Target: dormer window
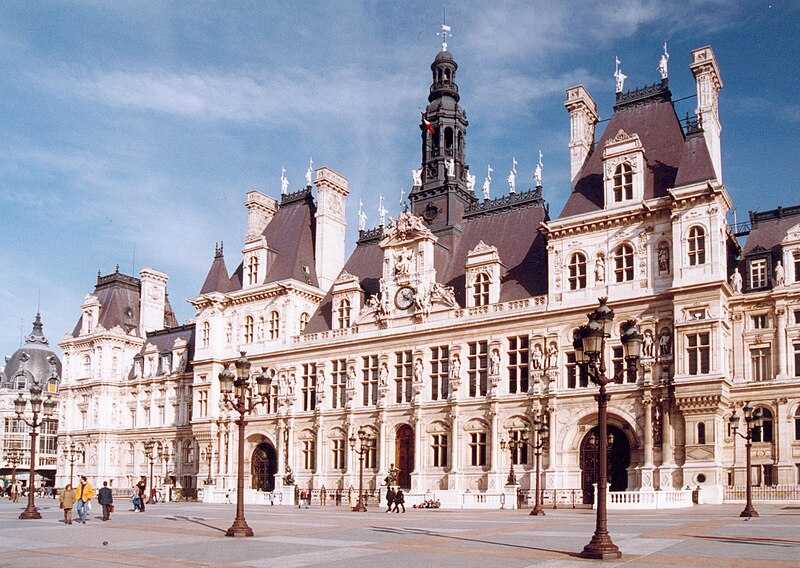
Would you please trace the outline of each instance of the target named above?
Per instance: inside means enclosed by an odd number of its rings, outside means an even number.
[[[690,229],[688,237],[688,254],[690,266],[705,264],[706,260],[705,229],[699,226],[695,226]]]
[[[244,343],[252,343],[254,339],[254,320],[252,316],[249,315],[245,317],[244,324],[243,333]]]
[[[208,321],[204,321],[202,327],[202,347],[206,348],[209,347],[210,341],[210,324]]]
[[[489,304],[489,294],[490,280],[489,275],[484,272],[480,272],[476,277],[473,286],[473,306],[483,306]]]
[[[309,321],[310,317],[310,315],[306,312],[304,312],[300,314],[300,319],[299,323],[300,327],[300,333],[303,333],[305,328]]]
[[[269,319],[269,339],[275,339],[279,338],[280,332],[280,314],[274,310],[270,312]]]
[[[750,260],[749,269],[750,285],[751,289],[757,289],[767,287],[767,260],[764,258]]]
[[[578,252],[573,254],[568,264],[569,274],[568,281],[570,290],[586,289],[587,279],[586,275],[587,265],[587,257],[582,253]]]
[[[258,257],[254,255],[249,258],[247,269],[248,285],[256,285],[258,282],[258,270],[259,266]]]
[[[623,244],[618,247],[614,253],[614,267],[615,281],[619,283],[632,281],[634,277],[634,254],[633,247],[628,244]]]
[[[614,201],[619,202],[633,199],[633,170],[629,163],[623,163],[618,165],[614,173],[613,180],[613,187]]]
[[[338,312],[338,325],[340,329],[347,328],[351,326],[351,304],[349,300],[345,298],[340,301]]]

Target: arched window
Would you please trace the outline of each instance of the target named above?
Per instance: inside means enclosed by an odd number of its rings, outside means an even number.
[[[445,129],[445,155],[449,157],[453,155],[453,147],[454,137],[452,128],[449,127]]]
[[[569,269],[569,286],[570,290],[585,289],[587,281],[586,277],[587,257],[582,253],[579,252],[572,255],[570,259],[568,267]]]
[[[615,170],[613,178],[613,193],[615,202],[619,202],[633,199],[633,174],[632,167],[627,163],[621,163]]]
[[[254,320],[252,316],[249,315],[244,318],[244,343],[252,343],[254,338]]]
[[[796,441],[800,441],[800,407],[799,405],[795,412],[794,419],[794,438]]]
[[[481,271],[476,277],[473,287],[473,298],[474,306],[479,306],[488,305],[489,301],[489,290],[490,282],[489,275]]]
[[[614,269],[616,282],[625,282],[632,281],[634,277],[634,253],[632,245],[627,244],[623,244],[618,247],[614,253],[614,261],[615,265]]]
[[[249,258],[248,264],[248,285],[254,285],[258,283],[258,270],[259,264],[257,256],[254,255]]]
[[[697,444],[701,445],[706,444],[706,430],[704,421],[697,424]]]
[[[210,324],[208,321],[204,321],[202,328],[202,347],[208,347],[210,343]]]
[[[345,298],[341,300],[338,310],[338,324],[340,329],[346,328],[350,327],[351,323],[351,305],[350,300]]]
[[[83,359],[83,377],[91,377],[91,371],[92,365],[91,356],[87,354]]]
[[[88,312],[86,312],[87,323],[86,324],[86,329],[87,333],[92,333],[93,329],[93,317],[92,313]]]
[[[15,381],[17,390],[26,390],[28,385],[27,376],[23,373],[21,373],[15,377]]]
[[[183,448],[184,454],[184,463],[190,464],[194,462],[194,446],[191,441],[186,441]]]
[[[302,312],[300,316],[300,332],[302,333],[304,330],[309,321],[310,317],[310,315],[306,312]]]
[[[753,429],[752,434],[752,442],[773,442],[773,416],[770,410],[762,407],[763,417],[762,426]]]
[[[269,319],[269,339],[277,339],[280,334],[280,316],[278,312],[274,310],[270,312]]]
[[[706,256],[705,237],[705,230],[699,226],[695,226],[690,229],[688,239],[688,246],[689,264],[693,266],[696,265],[704,264]]]

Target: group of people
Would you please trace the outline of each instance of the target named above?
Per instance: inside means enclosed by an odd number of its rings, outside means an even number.
[[[81,524],[86,524],[91,510],[91,501],[95,494],[94,488],[89,483],[86,476],[81,476],[79,485],[74,490],[70,482],[66,485],[60,496],[60,507],[64,513],[64,520],[65,524],[72,524],[73,517],[72,512],[73,508],[77,508],[78,517],[77,522]],[[108,486],[108,482],[104,481],[103,486],[97,493],[98,503],[102,508],[102,520],[106,521],[110,520],[110,515],[113,510],[113,495],[111,490]]]
[[[145,512],[146,492],[146,481],[144,477],[141,477],[140,481],[131,488],[131,500],[134,507],[134,512]]]
[[[399,487],[395,490],[392,486],[388,486],[386,497],[387,503],[387,513],[393,512],[400,513],[399,507],[402,507],[402,512],[405,513],[405,505],[404,507],[405,497],[402,488]]]
[[[428,499],[430,500],[423,501],[417,504],[413,505],[413,508],[440,508],[441,504],[438,499],[434,501],[433,499]]]

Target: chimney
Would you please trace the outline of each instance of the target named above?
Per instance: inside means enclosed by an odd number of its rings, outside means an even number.
[[[148,268],[143,268],[140,272],[141,283],[140,316],[139,324],[141,336],[144,337],[147,332],[164,328],[165,322],[166,292],[167,275],[162,272]]]
[[[721,156],[721,147],[720,142],[722,126],[719,119],[718,104],[718,93],[723,87],[718,65],[712,49],[709,45],[692,51],[692,61],[690,68],[695,77],[697,94],[697,105],[696,114],[699,120],[713,164],[718,181],[722,183]]]
[[[247,235],[245,241],[248,241],[255,237],[260,236],[277,211],[278,206],[277,201],[269,197],[254,189],[247,193],[247,197],[245,204],[248,211],[248,218]]]
[[[567,99],[564,104],[570,115],[570,140],[569,144],[570,156],[570,175],[572,182],[580,170],[588,154],[593,147],[595,135],[595,127],[599,119],[597,112],[597,105],[583,85],[578,85],[567,90]]]
[[[316,236],[315,249],[315,268],[320,289],[328,291],[344,266],[345,234],[346,225],[345,214],[345,199],[349,193],[348,180],[334,171],[326,167],[316,169],[316,177],[314,181],[317,188]]]

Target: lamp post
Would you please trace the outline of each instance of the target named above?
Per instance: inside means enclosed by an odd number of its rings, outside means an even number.
[[[69,484],[72,485],[73,480],[74,466],[75,463],[82,454],[82,452],[77,451],[77,447],[73,440],[69,445],[67,450],[66,448],[63,455],[65,460],[69,462],[70,468]]]
[[[208,476],[205,481],[205,485],[210,485],[214,483],[211,472],[212,465],[213,447],[212,443],[209,442],[206,447],[206,451],[208,466]]]
[[[743,408],[743,412],[746,426],[745,429],[745,434],[738,432],[740,419],[735,410],[729,419],[734,435],[738,435],[745,440],[746,452],[746,504],[744,510],[740,513],[740,517],[759,517],[758,513],[754,508],[752,502],[752,482],[751,457],[753,429],[763,427],[763,412],[761,408],[757,408],[753,409],[747,401]]]
[[[359,446],[356,450],[356,437],[353,433],[349,439],[350,447],[359,457],[359,494],[356,506],[351,509],[355,512],[366,512],[367,510],[363,497],[363,472],[365,455],[372,449],[375,439],[373,435],[368,433],[362,428],[359,428],[358,433]]]
[[[11,491],[11,498],[13,499],[19,495],[14,493],[14,489],[16,484],[16,471],[22,459],[22,450],[19,448],[9,448],[5,450],[5,455],[6,461],[10,464],[12,468]]]
[[[249,537],[255,535],[244,518],[244,459],[245,437],[245,416],[253,411],[258,405],[267,403],[272,380],[271,375],[267,373],[265,368],[256,378],[257,392],[256,399],[249,383],[251,365],[245,355],[245,351],[240,351],[240,357],[235,361],[236,375],[230,370],[228,363],[218,376],[223,402],[240,415],[236,420],[238,427],[237,501],[235,520],[225,534],[231,537]]]
[[[539,415],[534,418],[534,432],[536,436],[534,443],[531,444],[534,450],[535,456],[535,505],[529,514],[534,516],[545,515],[541,505],[540,475],[541,459],[542,449],[548,445],[549,441],[549,428],[546,420],[546,416]]]
[[[17,418],[26,424],[31,428],[30,467],[29,471],[28,500],[26,509],[19,515],[19,519],[40,519],[41,515],[35,506],[35,492],[36,446],[39,428],[43,421],[51,417],[56,403],[49,394],[44,401],[41,396],[42,389],[35,378],[29,390],[29,398],[32,414],[32,421],[22,417],[25,411],[27,402],[22,393],[13,401]]]
[[[522,439],[511,437],[507,440],[503,439],[500,442],[500,447],[502,451],[509,451],[510,466],[508,475],[506,485],[517,485],[517,480],[514,469],[514,464],[518,449],[528,442],[525,438],[526,431],[523,431]]]
[[[586,371],[590,380],[599,386],[598,403],[598,452],[599,478],[597,488],[597,502],[596,527],[593,537],[580,553],[580,557],[592,559],[607,559],[620,558],[622,554],[609,535],[607,523],[607,407],[610,396],[606,393],[606,385],[619,377],[608,377],[605,360],[606,338],[610,337],[615,312],[606,304],[607,298],[599,298],[599,305],[594,312],[588,314],[588,324],[580,327],[573,343],[576,355],[576,363]],[[630,320],[620,326],[620,334],[627,364],[627,371],[634,373],[641,352],[642,338],[634,321]],[[619,374],[624,374],[626,370],[622,369]]]
[[[151,438],[144,442],[144,452],[146,457],[149,461],[149,496],[146,502],[148,504],[155,504],[153,481],[153,469],[155,460],[157,459],[153,452],[153,451],[157,444],[152,438]],[[158,459],[161,459],[162,453],[159,445],[158,455]]]

